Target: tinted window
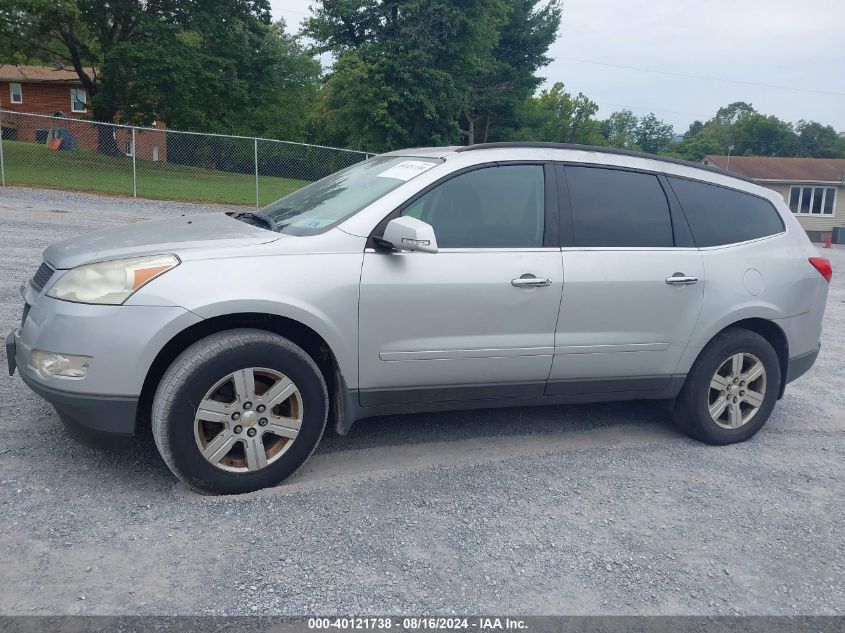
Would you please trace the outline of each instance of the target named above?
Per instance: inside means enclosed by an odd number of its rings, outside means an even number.
[[[669,206],[664,192],[657,178],[652,175],[626,171],[591,167],[576,167],[566,166],[566,173],[572,204],[574,246],[591,247],[673,247],[673,237]]]
[[[403,215],[416,217],[432,225],[440,248],[493,248],[538,247],[543,245],[545,199],[544,194],[544,168],[540,165],[519,165],[514,166],[488,167],[468,172],[450,179],[428,192],[403,211]]]
[[[771,203],[764,199],[750,194],[709,184],[670,177],[670,182],[679,199],[697,246],[704,247],[736,243],[779,233],[785,229],[780,217]]]

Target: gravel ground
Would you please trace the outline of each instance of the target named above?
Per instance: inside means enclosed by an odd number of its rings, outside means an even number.
[[[345,439],[329,433],[309,463],[287,485],[243,496],[216,498],[197,496],[178,483],[162,463],[149,436],[140,437],[129,452],[111,453],[84,448],[67,437],[51,408],[14,377],[0,376],[0,614],[253,614],[489,612],[535,614],[845,614],[845,550],[841,543],[845,493],[845,275],[837,274],[832,285],[821,357],[812,372],[790,386],[764,431],[743,445],[713,449],[686,438],[668,424],[666,414],[644,402],[384,417],[359,422]],[[22,305],[16,288],[39,264],[41,250],[55,240],[101,227],[159,215],[203,211],[196,205],[136,201],[61,192],[0,188],[0,333],[17,323]],[[838,271],[845,271],[845,249],[824,250]]]

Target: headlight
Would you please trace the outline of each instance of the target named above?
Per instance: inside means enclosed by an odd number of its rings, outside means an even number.
[[[118,305],[126,301],[131,295],[145,284],[179,264],[179,259],[174,255],[159,255],[109,261],[80,266],[71,270],[62,276],[47,292],[47,296],[69,301],[85,303]]]

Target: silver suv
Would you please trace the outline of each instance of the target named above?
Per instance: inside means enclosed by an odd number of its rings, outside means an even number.
[[[304,188],[255,213],[217,213],[155,221],[99,231],[50,246],[37,273],[23,288],[23,323],[7,338],[9,364],[35,392],[52,403],[67,428],[78,437],[129,435],[148,419],[163,460],[180,479],[202,492],[239,493],[280,483],[307,460],[330,422],[341,435],[363,417],[407,412],[639,399],[672,401],[675,421],[693,437],[713,445],[745,441],[763,426],[788,383],[807,371],[816,360],[831,271],[776,192],[699,165],[622,151],[549,144],[488,144],[400,151],[374,157]]]

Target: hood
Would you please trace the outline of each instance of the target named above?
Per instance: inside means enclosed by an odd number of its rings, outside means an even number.
[[[278,240],[281,236],[270,231],[235,219],[222,213],[210,213],[199,215],[148,221],[101,230],[58,242],[48,247],[44,252],[44,260],[57,269],[68,269],[84,264],[154,254],[172,253],[194,248],[226,249],[232,247],[261,244]]]

